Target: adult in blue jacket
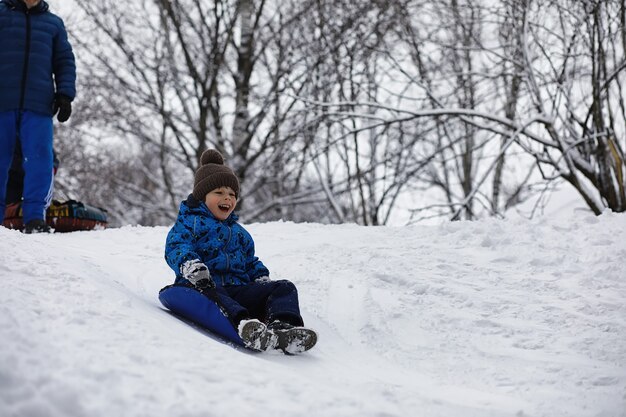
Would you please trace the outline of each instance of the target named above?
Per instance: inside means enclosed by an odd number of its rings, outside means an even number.
[[[16,143],[20,143],[24,173],[23,216],[26,233],[50,231],[45,221],[45,211],[51,200],[53,185],[53,126],[52,117],[56,114],[59,122],[66,122],[71,114],[71,103],[75,96],[76,67],[74,57],[63,22],[59,17],[49,12],[49,5],[44,0],[0,0],[0,224],[4,216],[7,181]]]

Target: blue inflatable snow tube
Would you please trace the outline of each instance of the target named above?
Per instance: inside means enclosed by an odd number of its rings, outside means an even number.
[[[244,346],[243,342],[236,330],[223,313],[218,305],[200,292],[192,288],[178,285],[172,285],[162,289],[159,294],[159,299],[164,306],[175,314],[187,319],[226,339],[240,346]]]

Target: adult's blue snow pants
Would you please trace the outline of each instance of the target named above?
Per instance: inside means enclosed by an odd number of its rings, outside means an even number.
[[[45,219],[45,212],[51,201],[53,188],[53,124],[52,117],[29,111],[9,111],[0,113],[0,224],[4,218],[6,203],[6,190],[9,172],[18,136],[20,140],[22,155],[22,165],[25,173],[22,211],[24,224],[35,219]]]

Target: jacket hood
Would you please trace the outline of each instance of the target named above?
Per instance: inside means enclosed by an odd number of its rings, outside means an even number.
[[[26,4],[21,0],[3,0],[3,2],[7,4],[11,9],[16,10],[24,11],[28,10]],[[29,13],[44,13],[49,10],[49,6],[47,2],[43,0],[41,0],[37,5],[30,9]]]

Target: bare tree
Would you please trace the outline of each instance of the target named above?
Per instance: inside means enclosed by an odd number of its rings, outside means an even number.
[[[146,0],[122,5],[110,0],[78,4],[86,16],[75,31],[83,88],[90,92],[88,100],[80,99],[89,115],[68,134],[100,139],[103,150],[86,149],[109,169],[124,174],[118,182],[112,174],[102,192],[134,214],[119,219],[135,218],[154,224],[172,219],[179,200],[186,196],[201,153],[209,146],[222,151],[241,179],[245,198],[243,214],[247,220],[271,220],[279,218],[333,222],[351,221],[366,225],[387,224],[401,202],[415,195],[423,202],[414,206],[415,221],[426,216],[472,219],[488,215],[501,215],[530,196],[536,183],[563,179],[573,185],[596,214],[607,208],[624,212],[625,99],[623,90],[626,43],[624,0],[591,1],[481,0],[286,0],[277,4],[263,0]],[[68,195],[77,187],[68,179],[62,186]]]
[[[545,178],[560,177],[569,182],[579,193],[593,212],[599,214],[606,208],[619,212],[626,211],[623,149],[626,142],[623,80],[626,73],[626,59],[622,24],[624,1],[567,1],[547,6],[532,3],[528,5],[524,22],[524,52],[525,74],[533,111],[541,117],[541,129],[526,142],[527,149],[536,159]]]
[[[99,118],[89,127],[138,144],[139,155],[159,162],[144,171],[138,171],[126,180],[140,182],[139,177],[147,175],[163,184],[153,198],[126,201],[132,207],[142,207],[148,203],[161,208],[162,220],[172,217],[179,201],[190,189],[190,183],[202,152],[210,146],[222,151],[245,185],[249,171],[260,156],[273,154],[269,139],[275,137],[269,133],[281,121],[271,121],[272,116],[284,118],[276,99],[283,78],[289,74],[289,70],[273,59],[263,58],[275,42],[271,37],[275,32],[275,11],[266,12],[265,1],[228,1],[198,2],[186,0],[146,0],[129,5],[106,1],[79,4],[87,17],[75,33],[86,79],[91,83],[93,93],[101,99]],[[274,126],[265,132],[259,129],[265,125]],[[252,85],[255,75],[263,81]]]
[[[480,203],[482,210],[497,214],[521,200],[530,191],[533,169],[527,162],[516,184],[508,178],[507,197],[502,201],[506,154],[514,150],[517,159],[532,156],[545,182],[563,178],[574,186],[596,214],[607,208],[624,212],[624,98],[621,82],[625,70],[622,21],[624,13],[622,1],[552,2],[503,2],[486,6],[477,1],[451,1],[423,2],[402,2],[402,29],[399,39],[409,46],[411,64],[395,49],[390,51],[386,59],[394,64],[407,83],[404,91],[422,91],[415,95],[403,94],[393,107],[382,103],[381,97],[373,97],[374,101],[346,99],[325,104],[334,116],[340,116],[342,107],[350,106],[355,118],[367,121],[373,108],[389,112],[380,123],[405,127],[413,121],[428,125],[427,118],[435,122],[432,134],[426,136],[421,149],[434,148],[436,163],[428,165],[431,185],[443,189],[452,220],[464,213],[466,218],[474,218],[478,212],[473,203]],[[431,30],[418,18],[417,8],[430,19],[436,16]],[[482,25],[499,31],[501,38],[482,36]],[[491,193],[486,192],[490,177],[492,186]],[[412,178],[419,183],[426,179],[422,176]],[[495,21],[490,23],[484,16],[493,16]],[[455,192],[455,187],[461,187],[462,194]],[[499,145],[494,147],[494,139],[499,139]]]

